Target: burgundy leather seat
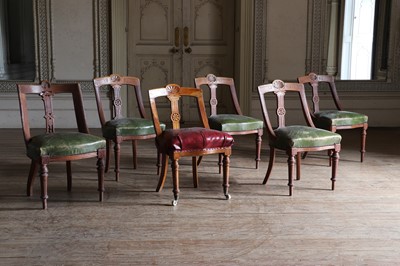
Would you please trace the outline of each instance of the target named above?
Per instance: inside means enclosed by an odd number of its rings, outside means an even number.
[[[156,138],[158,147],[161,152],[186,151],[191,151],[209,149],[215,149],[223,147],[231,147],[234,141],[232,136],[226,133],[220,131],[204,128],[196,127],[194,128],[167,129],[160,135]]]

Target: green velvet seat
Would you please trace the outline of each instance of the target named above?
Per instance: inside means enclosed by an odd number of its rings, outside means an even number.
[[[308,84],[312,91],[312,95],[311,99],[313,104],[313,110],[311,114],[314,123],[316,127],[328,130],[335,132],[339,130],[354,129],[359,129],[361,134],[360,157],[360,161],[363,162],[366,150],[366,138],[368,126],[368,115],[350,111],[344,109],[340,101],[335,82],[334,77],[330,75],[318,75],[314,73],[310,73],[309,75],[303,76],[297,78],[299,83]],[[334,103],[337,109],[323,108],[320,102],[320,90],[324,88],[324,87],[329,89]],[[306,152],[302,157],[306,157]]]
[[[265,124],[268,130],[270,153],[270,157],[267,171],[263,183],[266,184],[271,174],[275,159],[276,149],[285,151],[288,157],[288,177],[289,195],[293,194],[293,177],[294,167],[296,163],[296,179],[300,181],[301,171],[301,153],[313,151],[328,151],[332,168],[331,177],[331,188],[333,191],[336,179],[336,174],[339,158],[339,153],[341,146],[341,136],[333,132],[315,127],[312,120],[305,94],[304,85],[299,83],[285,83],[280,80],[276,80],[272,83],[258,86],[259,97]],[[302,108],[302,112],[306,121],[305,125],[287,125],[286,120],[285,97],[289,94],[296,94],[299,96]],[[273,124],[269,114],[276,114],[277,125]],[[276,106],[273,104],[271,109],[268,109],[267,102],[277,102]],[[270,94],[274,101],[266,99]]]
[[[37,135],[31,138],[27,145],[27,156],[30,158],[35,160],[43,156],[57,157],[64,156],[69,156],[88,153],[95,152],[99,149],[105,148],[106,142],[104,138],[97,136],[83,133],[75,132],[67,132],[63,133],[59,133],[45,134]]]
[[[226,132],[245,131],[249,131],[258,130],[263,128],[263,121],[252,117],[242,115],[230,114],[220,114],[216,115],[212,115],[208,118],[210,126],[210,128]]]
[[[154,128],[152,120],[140,118],[123,118],[111,120],[106,122],[104,126],[102,127],[103,137],[110,139],[114,139],[118,136],[131,136],[129,135],[143,136],[153,134],[155,134]]]
[[[31,159],[31,163],[27,185],[27,196],[33,195],[33,186],[36,175],[39,171],[41,190],[41,196],[43,209],[47,209],[47,204],[48,194],[47,190],[49,173],[48,165],[53,162],[65,162],[66,166],[67,184],[67,190],[71,192],[72,186],[72,161],[91,158],[97,158],[97,164],[92,168],[97,168],[97,172],[99,200],[103,201],[104,185],[104,159],[106,155],[106,140],[102,137],[90,134],[86,123],[82,95],[79,84],[75,83],[50,84],[48,81],[44,81],[40,84],[17,84],[23,132],[26,149],[26,155]],[[43,102],[44,112],[45,128],[44,133],[32,135],[30,122],[37,122],[29,118],[28,101],[34,102],[38,102],[39,98]],[[72,116],[76,119],[71,124],[78,128],[73,128],[65,119],[61,120],[56,120],[59,109],[52,108],[62,102],[62,110],[68,109],[71,105],[76,114]],[[54,129],[57,122],[66,129]],[[32,104],[35,107],[34,111],[37,112],[37,106]],[[36,99],[32,96],[37,96]]]
[[[280,128],[274,130],[276,138],[271,139],[270,145],[274,146],[278,149],[285,150],[293,148],[321,147],[334,144],[340,144],[341,140],[341,135],[325,130],[317,128],[305,126],[300,126],[297,125],[293,126],[288,126]]]
[[[354,125],[368,123],[368,116],[359,113],[347,111],[331,110],[325,110],[314,113],[314,120],[313,118],[314,123],[317,127],[329,130],[333,127],[351,126]]]
[[[262,138],[264,125],[263,120],[252,117],[243,115],[237,96],[233,78],[225,77],[218,77],[213,74],[209,74],[205,77],[199,77],[195,78],[195,83],[197,88],[208,88],[210,99],[209,98],[210,107],[209,124],[211,129],[219,130],[230,134],[231,135],[254,135],[255,137],[256,146],[255,155],[256,169],[258,169],[260,160]],[[218,102],[217,96],[221,95],[230,95],[233,105],[231,111],[221,111],[223,105],[226,109],[226,106]],[[219,168],[221,172],[221,162],[222,158],[220,155],[219,160]]]
[[[115,180],[118,181],[120,174],[120,163],[121,143],[124,141],[131,141],[133,162],[133,169],[137,168],[137,140],[154,139],[156,136],[152,119],[147,119],[143,101],[140,81],[137,77],[121,76],[117,74],[113,74],[108,76],[93,79],[97,106],[103,136],[107,141],[106,166],[105,171],[108,172],[110,161],[110,157],[111,143],[114,142],[114,149],[115,165],[114,169],[115,175]],[[131,115],[128,117],[124,117],[123,113],[128,113],[128,110],[124,109],[123,90],[128,97],[126,102],[131,101],[130,106],[137,106],[138,116]],[[157,153],[157,170],[159,173],[161,165],[159,153],[155,150]],[[102,89],[108,88],[109,96],[106,100],[102,93]],[[103,106],[111,106],[107,116]]]

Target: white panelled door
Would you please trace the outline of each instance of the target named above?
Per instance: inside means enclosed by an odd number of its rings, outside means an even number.
[[[184,86],[194,86],[194,77],[203,76],[209,73],[232,77],[234,72],[234,1],[230,0],[129,0],[129,22],[128,45],[129,65],[128,74],[139,77],[142,83],[143,97],[148,108],[148,89],[162,87],[170,83],[174,83]],[[187,101],[183,102],[185,110],[183,120],[189,122],[198,121],[197,109],[189,108],[194,103]]]

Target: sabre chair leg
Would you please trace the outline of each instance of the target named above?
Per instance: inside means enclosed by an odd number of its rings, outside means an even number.
[[[115,170],[114,168],[115,176],[115,180],[118,181],[119,181],[120,167],[120,144],[119,142],[115,142],[114,147],[115,165]]]
[[[105,173],[107,173],[109,169],[110,159],[111,142],[111,141],[107,139],[106,142],[106,158],[105,169]]]
[[[192,157],[192,166],[193,180],[194,188],[197,188],[198,186],[198,170],[197,163],[197,159],[194,155],[194,157]]]
[[[162,160],[161,158],[162,163],[161,168],[161,172],[159,176],[159,181],[156,190],[156,192],[160,192],[163,189],[166,178],[168,166],[168,159],[169,159],[168,155],[164,154],[162,154]]]
[[[297,156],[296,159],[296,180],[300,180],[301,176],[301,154],[299,151],[296,156]]]
[[[133,162],[133,168],[136,169],[137,169],[137,142],[136,140],[132,140],[132,146]]]
[[[29,173],[28,177],[27,186],[27,196],[32,196],[33,194],[33,186],[35,178],[37,174],[38,163],[33,160],[31,160],[31,164]]]
[[[67,191],[69,191],[69,193],[72,189],[72,174],[71,161],[67,161],[66,163],[67,175]]]
[[[271,174],[275,159],[275,149],[272,147],[270,147],[270,155],[268,167],[265,177],[263,181],[264,186],[267,182]]]

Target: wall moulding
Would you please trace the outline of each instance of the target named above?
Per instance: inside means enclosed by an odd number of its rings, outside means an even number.
[[[92,79],[82,80],[58,80],[54,78],[53,38],[54,34],[52,31],[52,19],[57,19],[52,17],[52,0],[33,0],[33,14],[35,57],[35,76],[34,80],[4,80],[0,81],[0,93],[5,94],[14,94],[16,90],[16,83],[27,83],[38,82],[41,80],[49,80],[53,83],[68,83],[75,82],[80,83],[82,89],[84,93],[92,92]],[[94,53],[93,58],[93,78],[99,76],[108,75],[111,68],[109,33],[110,25],[110,0],[95,0],[91,1],[92,8],[87,12],[92,12],[93,16],[93,32],[87,34],[93,34],[93,49]]]

